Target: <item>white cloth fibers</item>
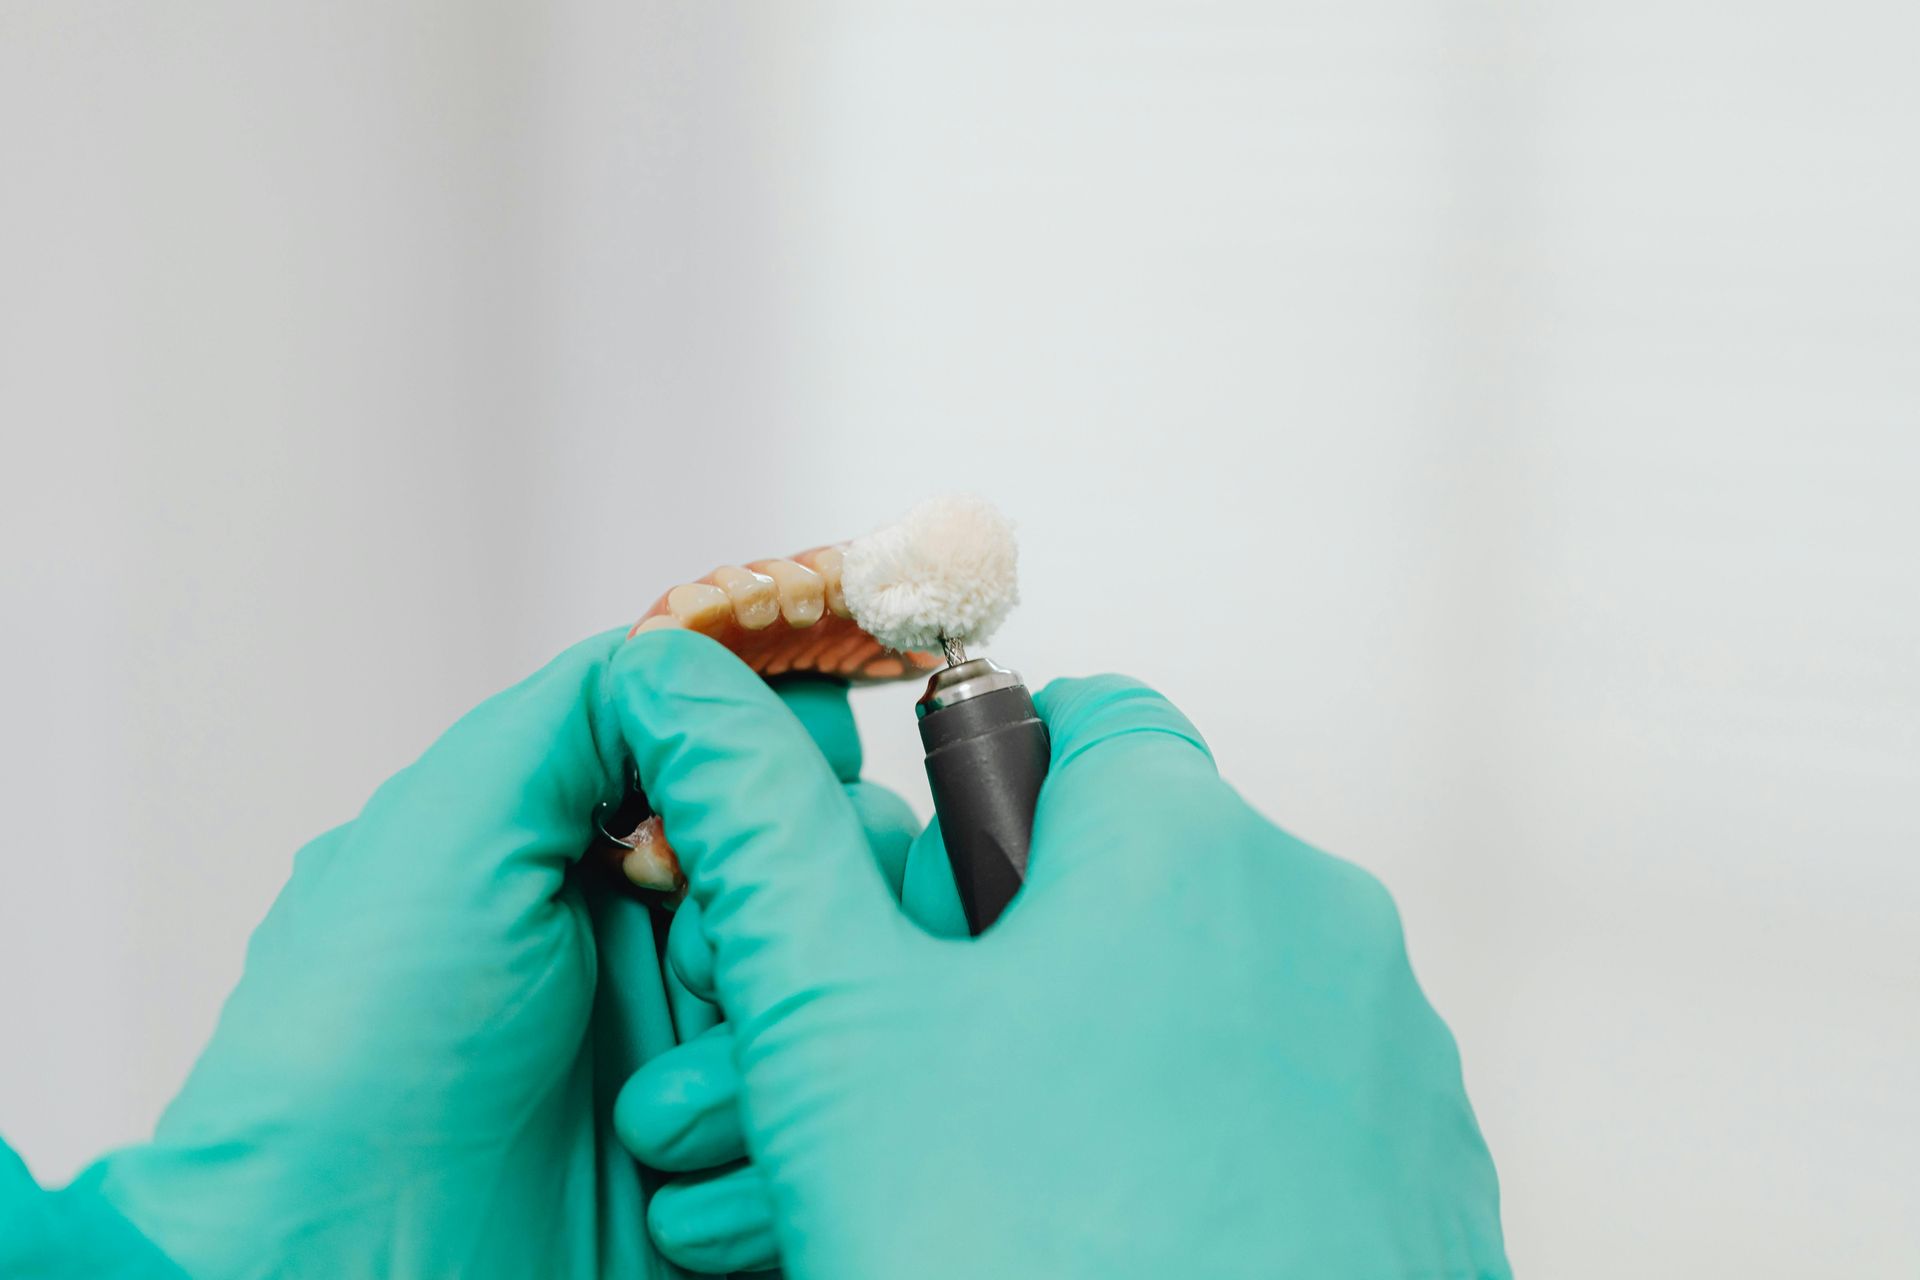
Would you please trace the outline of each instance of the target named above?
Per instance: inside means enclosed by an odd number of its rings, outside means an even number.
[[[1017,547],[1010,522],[989,503],[972,496],[940,496],[921,502],[901,520],[850,542],[844,550],[843,587],[849,610],[861,627],[895,650],[936,649],[942,636],[977,644],[986,642],[1017,602]]]

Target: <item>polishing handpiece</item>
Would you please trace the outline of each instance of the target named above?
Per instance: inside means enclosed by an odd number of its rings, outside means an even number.
[[[1049,736],[1019,675],[985,658],[973,658],[936,671],[916,705],[927,773],[947,852],[970,931],[977,936],[997,919],[1025,879],[1035,806],[1051,758]]]
[[[996,920],[1024,879],[1036,802],[1050,762],[1049,736],[1019,675],[984,658],[967,659],[962,642],[983,643],[1017,601],[1015,545],[1010,525],[992,507],[974,498],[944,497],[923,502],[902,520],[851,542],[845,549],[843,581],[847,604],[860,625],[891,648],[902,650],[944,649],[949,665],[934,674],[916,708],[934,805],[969,927],[977,935]]]

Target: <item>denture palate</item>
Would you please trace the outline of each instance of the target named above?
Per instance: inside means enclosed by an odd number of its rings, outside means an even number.
[[[724,645],[765,678],[808,672],[866,684],[920,675],[942,664],[939,654],[891,651],[853,621],[841,587],[842,551],[827,545],[789,557],[719,567],[699,580],[673,587],[653,603],[629,633],[629,638],[645,631],[680,628],[701,632]],[[631,849],[612,843],[607,853],[617,856],[626,879],[642,888],[677,894],[685,889],[679,865],[655,815],[624,836]]]

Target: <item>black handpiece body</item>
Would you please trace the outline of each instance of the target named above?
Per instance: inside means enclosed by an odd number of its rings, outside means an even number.
[[[934,804],[970,932],[979,935],[997,919],[1025,878],[1035,807],[1050,762],[1050,740],[1030,695],[1017,676],[981,658],[936,673],[921,704],[920,729]]]

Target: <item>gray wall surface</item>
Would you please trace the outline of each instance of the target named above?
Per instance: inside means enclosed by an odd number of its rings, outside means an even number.
[[[1560,4],[589,5],[0,3],[0,669],[9,687],[0,732],[0,1130],[49,1181],[144,1133],[185,1073],[300,842],[341,820],[470,704],[711,565],[860,532],[938,487],[981,491],[1022,522],[1026,603],[994,649],[1033,678],[1117,668],[1163,687],[1208,734],[1229,777],[1276,822],[1379,873],[1398,894],[1421,979],[1460,1039],[1470,1088],[1500,1169],[1512,1255],[1523,1273],[1550,1277],[1912,1275],[1920,1183],[1920,503],[1920,9],[1883,0]],[[905,689],[861,695],[874,773],[927,807]]]

